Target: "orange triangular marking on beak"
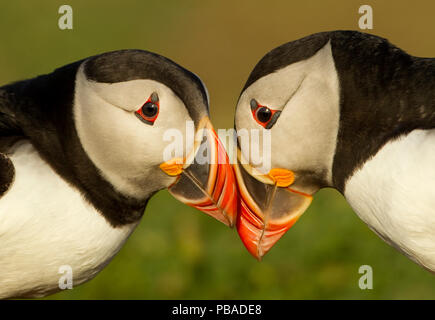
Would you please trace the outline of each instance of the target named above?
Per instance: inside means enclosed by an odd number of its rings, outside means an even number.
[[[274,168],[269,171],[268,176],[273,180],[275,185],[279,187],[287,187],[294,183],[294,175],[293,171],[285,169],[278,168]]]
[[[172,159],[167,161],[159,165],[160,169],[170,176],[177,176],[181,174],[183,170],[184,160],[183,158],[174,158]]]

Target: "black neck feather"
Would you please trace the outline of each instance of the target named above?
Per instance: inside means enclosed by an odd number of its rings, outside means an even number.
[[[381,38],[356,32],[337,32],[332,35],[331,42],[334,59],[339,77],[340,89],[340,118],[337,145],[333,166],[333,174],[334,186],[343,193],[346,180],[384,145],[389,141],[417,129],[430,129],[435,128],[435,59],[413,57]]]

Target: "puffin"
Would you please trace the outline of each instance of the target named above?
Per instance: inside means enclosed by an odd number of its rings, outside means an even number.
[[[255,156],[238,133],[238,163],[234,167],[241,197],[237,229],[241,239],[250,253],[260,260],[294,224],[311,203],[314,194],[321,188],[333,188],[339,191],[357,214],[379,237],[418,264],[431,272],[435,272],[435,59],[412,56],[379,36],[353,31],[337,31],[317,33],[282,45],[267,53],[255,66],[240,94],[235,113],[235,127],[237,132],[246,131],[252,139],[255,133],[265,137],[256,150],[265,150],[271,154],[268,166],[260,166],[252,160]]]
[[[226,153],[214,130],[209,118],[209,100],[207,90],[198,76],[163,56],[143,50],[126,49],[100,54],[60,67],[51,73],[0,87],[0,298],[23,298],[40,297],[60,291],[60,279],[66,265],[72,272],[72,283],[74,287],[91,279],[108,264],[121,248],[140,221],[148,201],[158,190],[167,189],[177,199],[204,212],[230,226],[234,224],[237,211],[237,188],[234,174]]]

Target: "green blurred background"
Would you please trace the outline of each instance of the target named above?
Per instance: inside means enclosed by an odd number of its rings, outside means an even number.
[[[320,31],[358,28],[358,7],[363,4],[371,4],[374,11],[374,29],[369,32],[385,37],[413,55],[435,57],[434,1],[313,1],[309,0],[299,1],[110,1],[0,1],[0,84],[49,72],[55,68],[88,56],[115,49],[134,48],[146,49],[166,56],[198,74],[208,86],[211,98],[211,117],[217,129],[233,127],[234,108],[241,89],[254,65],[269,50],[283,43]],[[378,238],[354,213],[339,193],[333,190],[322,190],[317,195],[311,207],[260,263],[251,257],[241,243],[235,230],[230,230],[207,216],[176,201],[164,190],[152,198],[140,225],[118,255],[96,278],[81,286],[49,297],[57,299],[143,299],[306,299],[319,298],[372,299],[435,298],[435,277],[409,260]],[[358,286],[358,267],[365,264],[372,265],[374,272],[374,290],[360,290]],[[70,4],[74,11],[74,29],[62,31],[57,27],[60,4]]]

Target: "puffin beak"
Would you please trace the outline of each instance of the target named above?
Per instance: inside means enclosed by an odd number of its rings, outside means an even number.
[[[261,174],[253,171],[253,168],[248,165],[243,165],[237,162],[234,166],[240,196],[239,205],[239,215],[237,219],[237,230],[242,241],[247,249],[256,259],[260,260],[285,233],[288,229],[289,230],[311,203],[312,199],[311,195],[296,190],[290,187],[294,181],[294,173],[289,170],[276,168],[271,170],[268,175]]]
[[[204,117],[201,121],[195,134],[195,140],[193,148],[189,155],[183,159],[172,159],[161,164],[160,167],[166,174],[177,177],[177,181],[168,188],[169,192],[178,200],[188,205],[198,209],[231,227],[235,224],[237,213],[237,202],[238,196],[235,176],[227,154],[212,125],[208,117]]]

